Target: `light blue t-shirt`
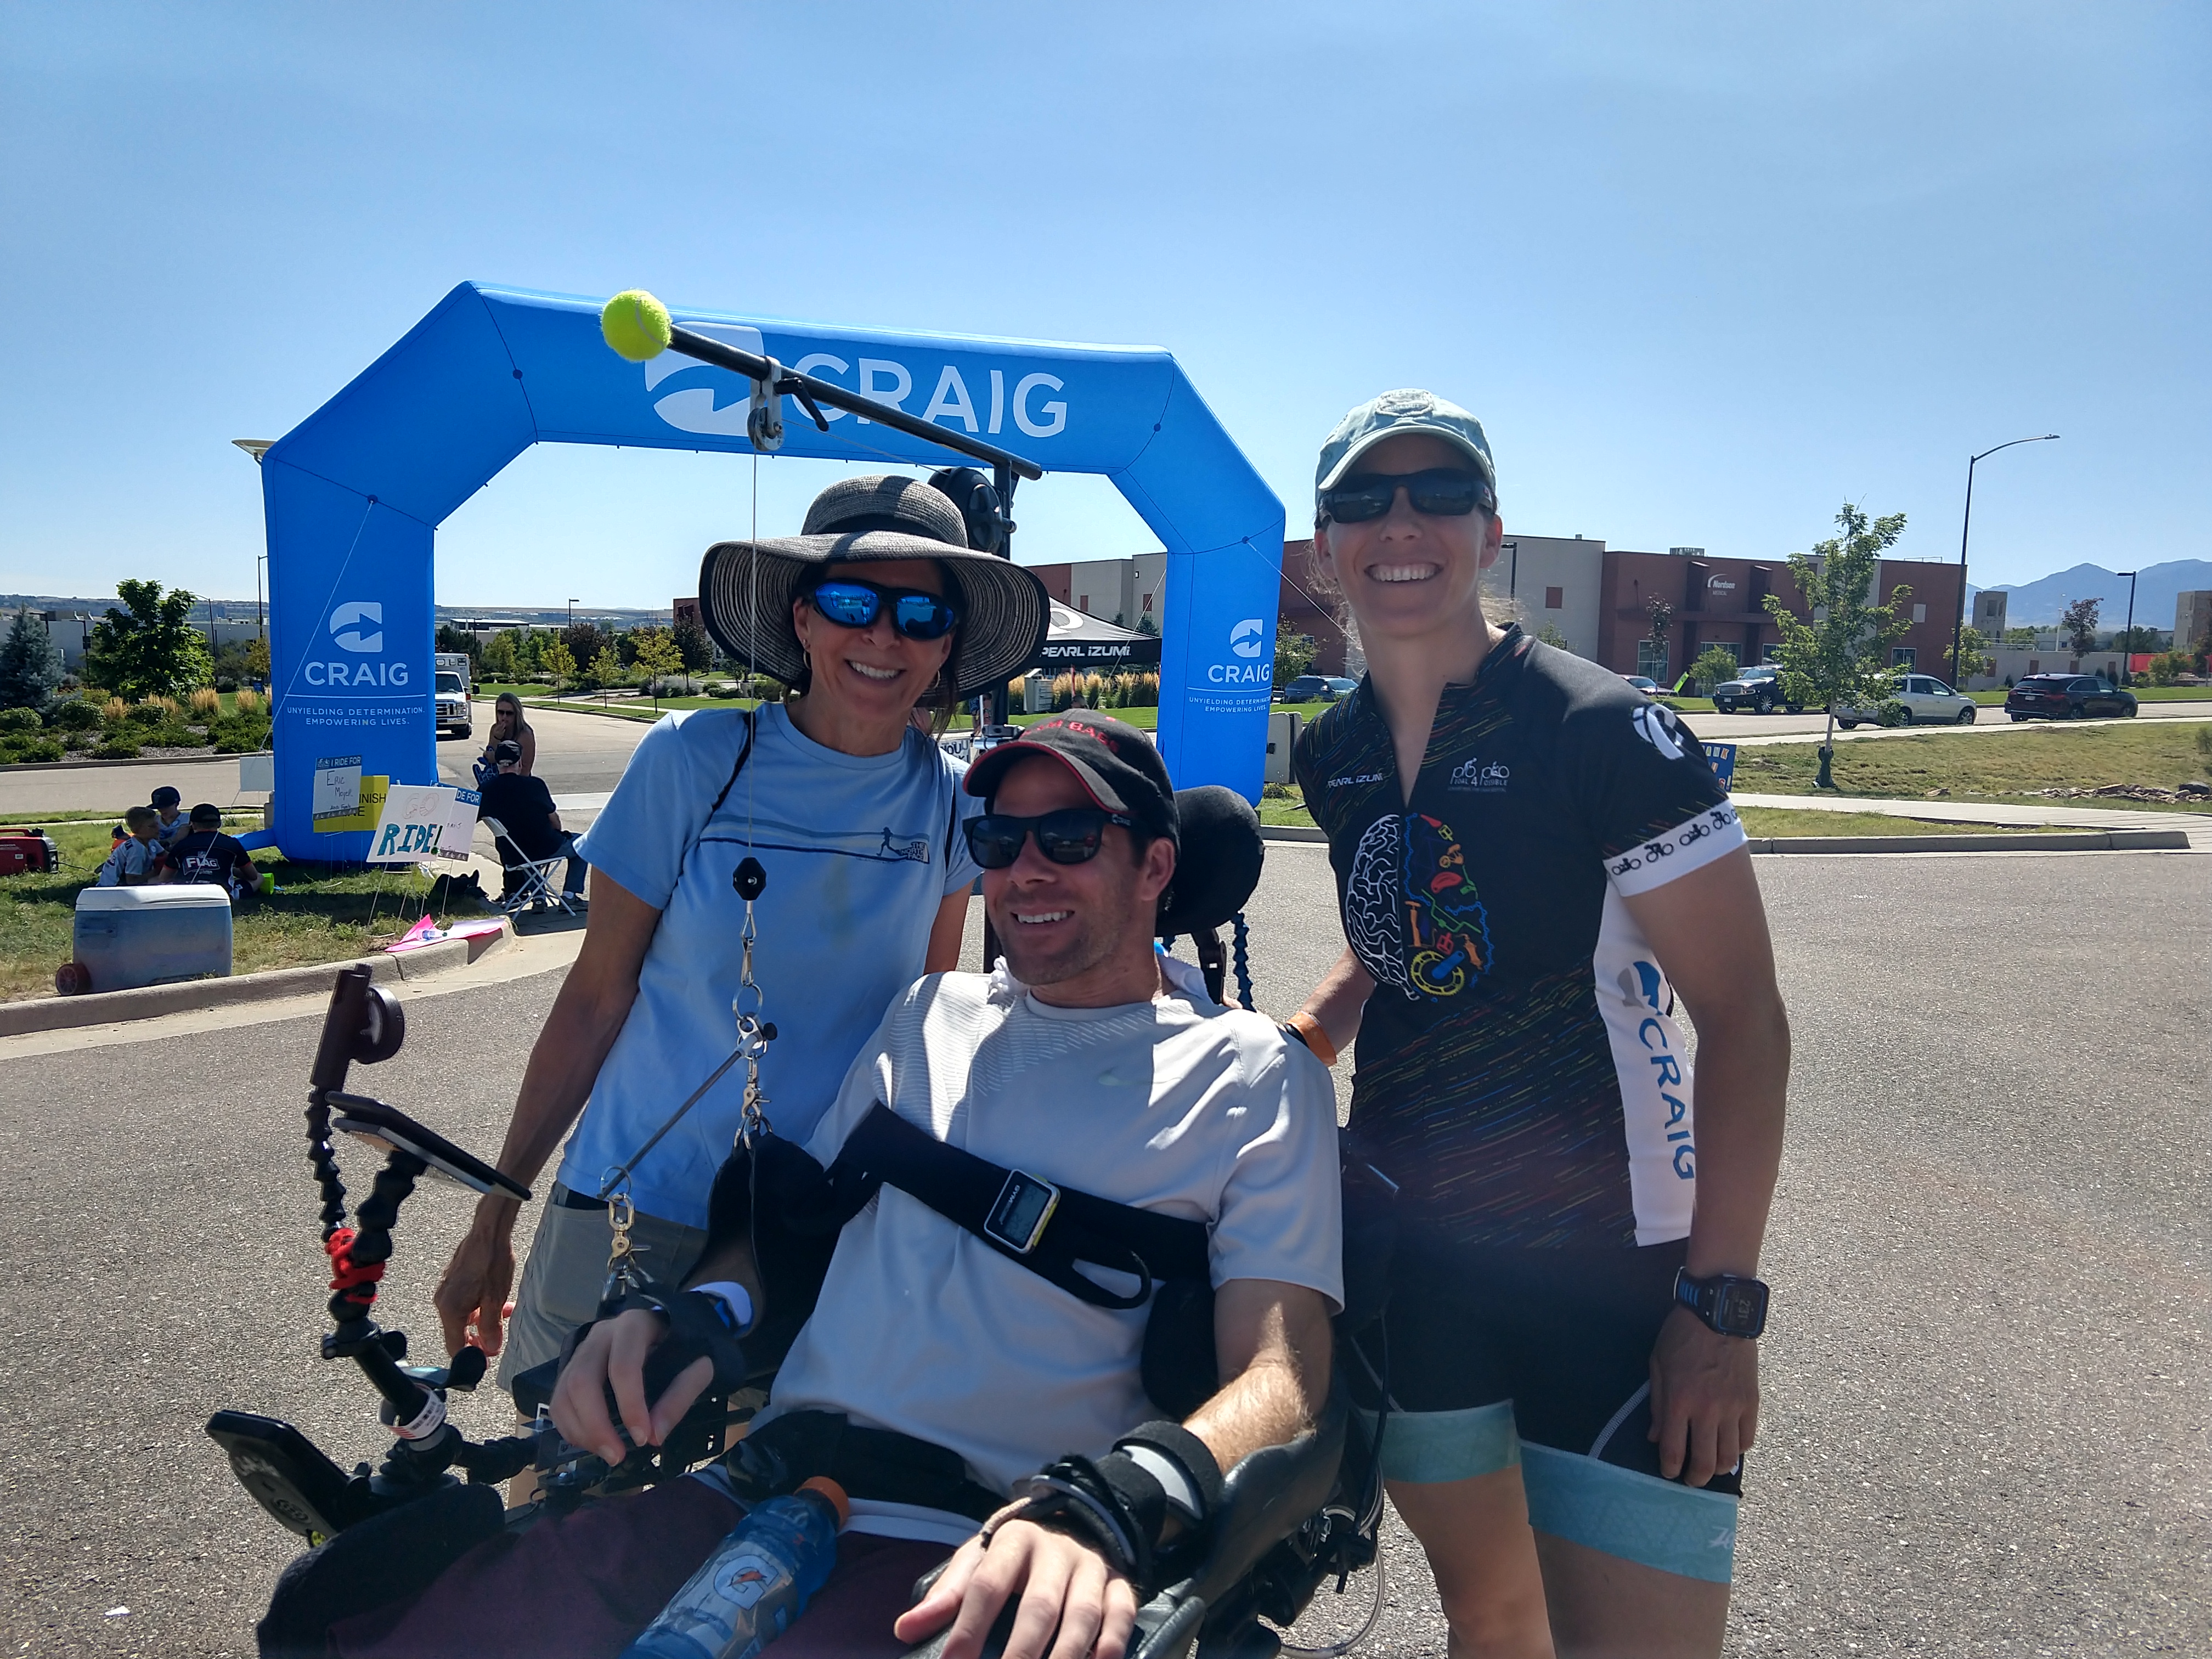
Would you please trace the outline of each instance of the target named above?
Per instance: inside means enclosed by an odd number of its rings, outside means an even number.
[[[754,976],[777,1033],[761,1065],[766,1114],[776,1133],[797,1145],[805,1142],[891,1000],[923,974],[929,932],[945,897],[966,890],[979,873],[957,825],[983,808],[959,787],[964,768],[915,729],[893,753],[855,757],[817,744],[797,731],[781,704],[761,708],[753,749],[719,809],[708,815],[743,750],[747,719],[737,709],[674,712],[653,726],[636,749],[608,805],[578,844],[588,863],[663,915],[641,969],[638,994],[567,1146],[558,1177],[571,1190],[591,1194],[728,1055],[737,1039],[732,1001],[738,986],[744,908],[732,876],[750,848],[769,875],[756,908]],[[745,1068],[732,1068],[635,1169],[629,1190],[640,1212],[703,1228],[713,1177],[732,1147],[740,1114]]]

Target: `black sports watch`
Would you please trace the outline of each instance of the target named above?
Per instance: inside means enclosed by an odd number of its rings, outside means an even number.
[[[1717,1334],[1753,1340],[1762,1334],[1766,1321],[1770,1287],[1756,1278],[1723,1273],[1703,1279],[1693,1277],[1684,1268],[1679,1269],[1674,1284],[1674,1301],[1690,1310]]]

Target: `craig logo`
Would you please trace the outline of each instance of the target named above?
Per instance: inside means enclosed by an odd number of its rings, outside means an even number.
[[[1510,768],[1501,763],[1484,763],[1472,757],[1450,773],[1448,786],[1450,790],[1489,793],[1501,792],[1507,788],[1510,778]]]
[[[373,653],[381,652],[384,641],[380,625],[379,631],[365,634],[358,631],[358,623],[382,623],[382,607],[380,602],[344,602],[334,608],[327,623],[334,644],[341,649],[359,653]]]
[[[934,388],[919,416],[930,422],[957,426],[969,434],[1000,434],[1010,416],[1018,431],[1032,439],[1053,438],[1066,429],[1068,410],[1066,400],[1045,395],[1066,390],[1063,380],[1042,371],[1016,375],[1009,386],[1008,369],[989,368],[971,385],[957,364],[944,363],[936,369]],[[643,363],[644,384],[649,392],[678,374],[695,369],[720,377],[717,384],[689,384],[657,397],[653,408],[660,418],[680,431],[744,438],[751,383],[672,349]],[[794,371],[851,387],[866,396],[905,409],[930,372],[920,381],[908,364],[895,359],[860,356],[851,359],[817,350],[789,365]],[[757,356],[767,354],[760,331],[750,325],[680,319],[688,329]],[[787,400],[787,421],[811,420],[793,400]],[[848,417],[849,411],[824,406],[822,412],[832,423]]]
[[[410,684],[409,665],[404,661],[351,660],[343,659],[309,659],[302,665],[301,677],[307,684],[320,688],[355,686],[405,687]],[[384,650],[383,606],[379,601],[349,601],[339,603],[331,612],[325,626],[331,643],[337,649],[362,657],[375,657]]]
[[[1680,734],[1680,724],[1673,709],[1665,705],[1646,702],[1641,703],[1633,710],[1632,720],[1637,734],[1668,759],[1679,759],[1686,753]]]
[[[1265,647],[1265,623],[1261,617],[1249,617],[1236,623],[1229,631],[1227,645],[1233,656],[1246,659],[1243,662],[1215,663],[1207,666],[1207,682],[1216,685],[1267,685],[1272,684],[1273,662],[1255,659],[1262,659]]]

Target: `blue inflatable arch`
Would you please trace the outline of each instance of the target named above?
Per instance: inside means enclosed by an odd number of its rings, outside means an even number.
[[[348,386],[266,452],[262,467],[270,580],[276,842],[292,858],[360,859],[367,832],[316,833],[312,787],[319,761],[359,756],[362,772],[417,784],[437,781],[432,687],[434,542],[437,526],[516,456],[538,441],[751,452],[744,431],[750,381],[673,352],[636,365],[605,348],[594,300],[464,283]],[[678,309],[677,323],[900,406],[938,425],[988,438],[1051,471],[1109,476],[1166,548],[1158,744],[1177,784],[1224,783],[1256,802],[1261,784],[1285,512],[1166,351],[823,326]],[[787,398],[785,453],[860,463],[955,464],[961,459],[930,443],[837,411],[825,434]]]

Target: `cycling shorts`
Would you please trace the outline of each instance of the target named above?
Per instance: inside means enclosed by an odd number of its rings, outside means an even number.
[[[1382,1322],[1363,1334],[1360,1346],[1378,1374],[1385,1360],[1391,1401],[1381,1461],[1387,1480],[1420,1484],[1463,1480],[1520,1466],[1534,1529],[1665,1571],[1717,1583],[1731,1582],[1741,1462],[1699,1490],[1660,1475],[1658,1444],[1650,1439],[1650,1359],[1687,1244],[1566,1250],[1402,1243],[1393,1265],[1391,1297]],[[1364,1379],[1363,1409],[1374,1405],[1374,1387]]]

